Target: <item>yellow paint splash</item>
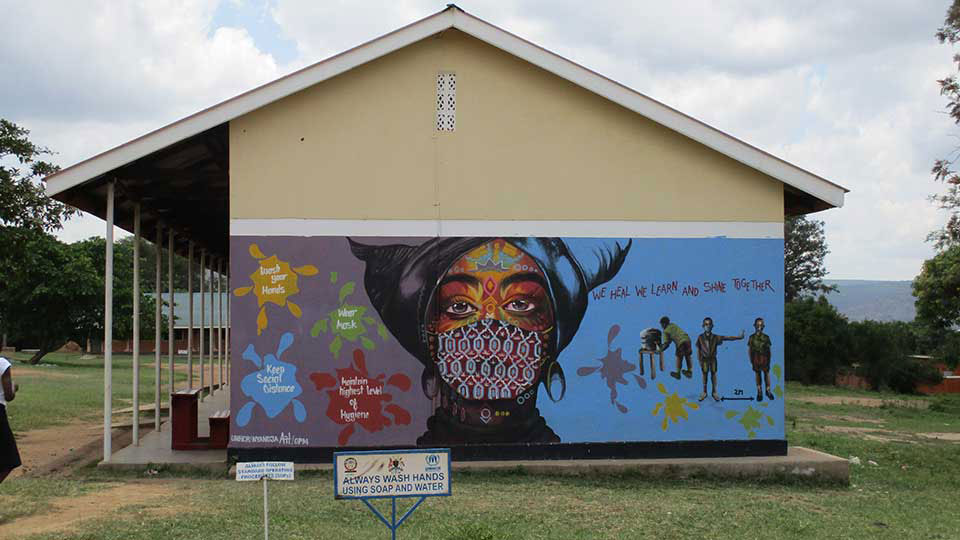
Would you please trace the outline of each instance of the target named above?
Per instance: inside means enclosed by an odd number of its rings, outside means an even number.
[[[663,420],[661,426],[662,430],[666,431],[671,423],[678,423],[681,418],[685,420],[689,419],[689,410],[699,410],[698,404],[681,397],[675,392],[670,394],[662,383],[658,383],[658,389],[662,394],[666,396],[663,402],[658,402],[652,412],[652,416],[658,416],[662,410],[663,414]]]
[[[244,296],[252,291],[257,297],[259,310],[257,317],[257,334],[261,335],[268,325],[267,313],[265,304],[270,303],[287,307],[291,314],[298,318],[302,317],[302,308],[288,299],[299,292],[298,281],[298,275],[309,276],[317,275],[318,271],[315,266],[307,265],[292,268],[288,262],[279,260],[276,255],[267,257],[256,244],[251,244],[248,251],[253,258],[258,260],[257,269],[249,276],[254,285],[235,289],[234,294],[239,297]]]

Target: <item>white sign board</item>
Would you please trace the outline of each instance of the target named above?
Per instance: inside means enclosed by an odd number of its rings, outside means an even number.
[[[272,480],[294,480],[294,462],[238,462],[236,465],[236,481],[258,481],[265,477]]]
[[[397,497],[450,496],[450,449],[417,449],[415,450],[399,450],[348,452],[334,452],[334,478],[335,498],[374,498]]]

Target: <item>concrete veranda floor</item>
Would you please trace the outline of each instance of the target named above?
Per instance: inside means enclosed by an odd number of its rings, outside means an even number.
[[[99,463],[98,467],[111,468],[137,468],[149,465],[173,465],[223,469],[227,466],[227,453],[226,449],[214,450],[172,450],[171,445],[171,423],[167,421],[161,424],[161,431],[152,431],[142,436],[138,446],[131,445],[114,452],[109,461]],[[230,386],[225,386],[215,391],[198,404],[198,437],[209,437],[208,417],[215,412],[230,408]]]

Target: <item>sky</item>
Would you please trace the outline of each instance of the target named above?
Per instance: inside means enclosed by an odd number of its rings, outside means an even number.
[[[936,81],[955,71],[951,58],[958,51],[935,40],[950,0],[726,0],[676,0],[665,2],[461,0],[458,7],[850,190],[844,207],[812,215],[826,223],[829,279],[910,280],[935,252],[925,235],[945,222],[947,215],[927,199],[944,188],[929,173],[934,161],[954,151],[960,131],[949,119]],[[0,116],[30,130],[32,140],[57,152],[51,160],[64,168],[195,112],[443,9],[447,3],[415,0],[178,0],[0,0]],[[104,222],[86,214],[67,223],[59,235],[66,242],[104,234]]]

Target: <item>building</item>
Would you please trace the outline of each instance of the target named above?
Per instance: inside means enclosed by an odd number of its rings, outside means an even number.
[[[141,137],[48,178],[49,194],[187,255],[196,248],[229,266],[231,350],[244,352],[231,372],[231,453],[242,460],[262,455],[315,462],[344,447],[451,446],[456,459],[785,454],[783,376],[783,218],[841,206],[847,190],[453,7]],[[647,350],[661,331],[673,338],[667,351]]]
[[[920,384],[916,387],[918,392],[926,395],[953,393],[960,393],[960,376],[944,362],[936,361],[933,357],[925,355],[911,355],[910,358],[932,365],[943,379],[937,384]]]

